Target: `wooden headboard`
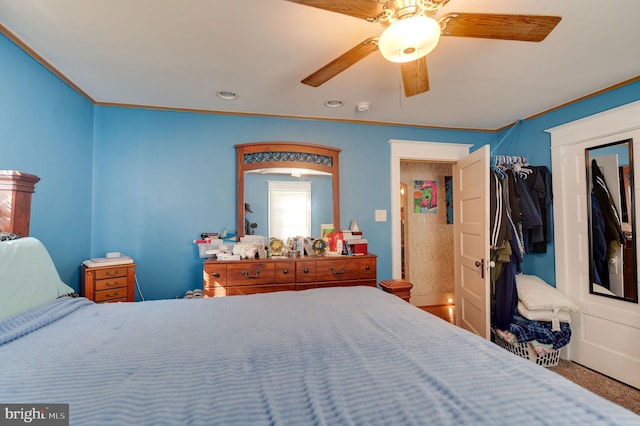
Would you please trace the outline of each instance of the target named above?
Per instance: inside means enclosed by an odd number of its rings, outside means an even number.
[[[0,232],[8,232],[23,236],[29,236],[31,200],[32,195],[35,191],[35,184],[41,179],[37,176],[17,171],[7,170],[0,170]]]

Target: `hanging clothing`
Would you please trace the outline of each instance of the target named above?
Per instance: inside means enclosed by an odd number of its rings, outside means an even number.
[[[593,159],[591,164],[592,186],[592,193],[599,205],[604,221],[605,236],[608,246],[609,257],[613,256],[616,252],[619,246],[625,244],[625,237],[622,230],[620,216],[616,207],[605,180],[604,175],[600,169],[595,159]]]
[[[501,179],[495,169],[492,169],[490,179],[490,248],[497,248],[503,246],[504,242],[511,239],[511,235],[508,226],[508,212],[503,190],[503,184]]]
[[[521,221],[521,211],[519,197],[519,191],[516,185],[514,173],[510,170],[499,172],[495,169],[491,169],[490,184],[490,247],[494,249],[499,248],[503,246],[504,241],[511,241],[514,249],[518,249],[523,254],[524,250]],[[510,228],[515,228],[516,241],[512,241],[512,235]]]
[[[490,239],[492,267],[490,272],[491,290],[491,324],[499,329],[507,330],[513,317],[517,312],[518,297],[516,283],[516,274],[520,273],[524,253],[546,249],[546,244],[551,241],[551,220],[547,219],[550,214],[550,207],[552,199],[551,174],[546,166],[529,167],[521,156],[520,163],[511,163],[505,164],[496,162],[496,167],[491,169],[490,184]],[[534,248],[538,245],[545,245],[543,247]]]
[[[495,310],[493,314],[492,323],[495,327],[506,330],[511,322],[512,318],[517,311],[517,305],[518,299],[516,283],[516,274],[521,272],[522,254],[517,250],[512,249],[509,262],[502,264],[502,270],[495,284]],[[514,227],[509,227],[512,234],[512,240],[517,238]]]
[[[610,290],[610,282],[608,266],[608,245],[605,233],[605,224],[600,205],[594,194],[591,194],[591,224],[592,264],[593,278],[594,282]]]
[[[552,186],[551,173],[546,166],[535,166],[531,167],[532,172],[527,181],[530,189],[536,196],[542,222],[543,239],[532,243],[531,252],[540,253],[546,253],[548,244],[552,241],[551,218],[551,205],[553,196],[552,191]],[[530,177],[534,179],[529,180]]]
[[[508,193],[507,195],[508,203],[508,207],[512,221],[516,228],[516,229],[520,230],[522,221],[521,216],[522,216],[519,199],[520,197],[520,193],[516,185],[516,178],[512,169],[506,174],[506,178],[505,180]]]
[[[538,201],[534,199],[526,180],[520,177],[516,176],[516,185],[519,190],[520,196],[519,200],[520,204],[522,224],[522,229],[526,252],[531,252],[534,243],[544,241],[543,223],[539,208]]]

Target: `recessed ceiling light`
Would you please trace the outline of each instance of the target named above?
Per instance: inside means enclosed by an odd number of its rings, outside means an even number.
[[[330,108],[338,108],[343,106],[343,101],[338,99],[333,99],[325,102],[325,106],[329,107]]]
[[[220,98],[226,100],[233,100],[237,99],[238,95],[234,92],[228,91],[219,91],[215,93]]]
[[[358,102],[356,105],[356,110],[360,112],[364,112],[369,110],[371,105],[369,102]]]

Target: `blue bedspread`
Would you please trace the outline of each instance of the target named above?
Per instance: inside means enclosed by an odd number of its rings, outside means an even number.
[[[640,417],[591,393],[556,374],[372,287],[322,289],[209,299],[150,301],[137,303],[93,304],[82,298],[57,300],[38,310],[12,317],[0,324],[0,372],[0,402],[69,403],[71,425],[314,425],[411,425],[640,424]],[[48,324],[48,310],[58,312],[58,319]]]

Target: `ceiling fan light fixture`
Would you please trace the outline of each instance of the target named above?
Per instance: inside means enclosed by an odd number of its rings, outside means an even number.
[[[434,19],[423,15],[417,15],[411,17],[399,20],[392,23],[382,34],[379,39],[378,47],[384,58],[392,62],[400,63],[413,61],[425,56],[433,50],[439,41],[441,31],[440,26]]]

